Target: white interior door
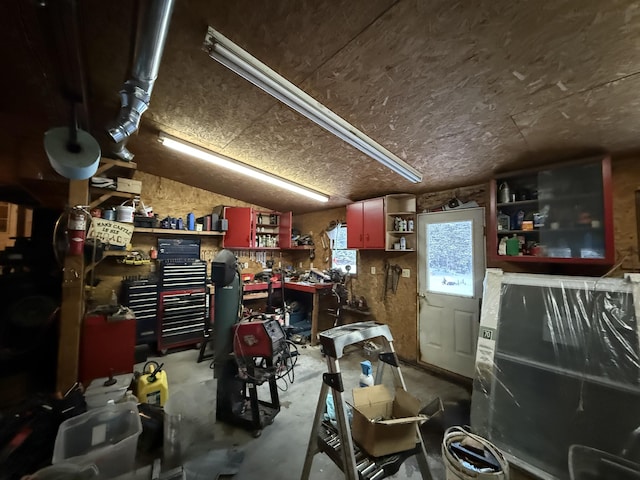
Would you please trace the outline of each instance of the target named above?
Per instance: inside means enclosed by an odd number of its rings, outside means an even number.
[[[485,266],[484,208],[471,208],[418,215],[418,291],[419,295],[418,322],[420,361],[468,377],[473,377],[479,323],[480,305]]]

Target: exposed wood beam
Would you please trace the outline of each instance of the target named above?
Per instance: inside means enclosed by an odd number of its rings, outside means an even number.
[[[60,315],[60,326],[56,388],[60,392],[65,392],[77,381],[78,375],[80,338],[82,322],[84,311],[84,270],[85,264],[83,255],[74,256],[66,255],[64,263],[62,294],[62,301]],[[68,200],[70,206],[81,205],[88,205],[88,180],[72,180],[69,184],[69,191]]]

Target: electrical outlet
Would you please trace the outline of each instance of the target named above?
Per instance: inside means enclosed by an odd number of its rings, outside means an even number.
[[[402,277],[406,278],[410,278],[410,269],[402,269]]]
[[[246,261],[243,265],[246,270],[249,266],[249,263],[247,262]]]
[[[281,268],[282,266],[282,262],[278,262],[278,268]]]
[[[370,273],[373,275],[377,274],[376,273],[376,267],[374,266],[373,265],[370,269]]]
[[[314,267],[314,266],[313,262],[310,262],[310,269],[313,269]]]
[[[302,268],[303,267],[303,263],[301,262],[299,262],[299,268]]]

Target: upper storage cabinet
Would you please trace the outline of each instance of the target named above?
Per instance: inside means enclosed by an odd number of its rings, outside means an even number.
[[[350,249],[385,249],[384,198],[375,198],[357,202],[347,205],[346,210],[347,232],[347,247]]]
[[[611,178],[611,161],[609,157],[600,157],[560,164],[540,169],[517,172],[498,176],[491,183],[491,197],[488,240],[489,256],[494,261],[592,264],[613,264],[614,260]]]
[[[223,248],[262,249],[291,248],[292,212],[282,213],[278,212],[257,210],[250,207],[224,207],[224,218],[228,220],[228,230],[223,240]]]
[[[224,218],[228,220],[228,230],[223,240],[223,248],[253,248],[255,240],[255,229],[253,209],[249,207],[224,207]]]

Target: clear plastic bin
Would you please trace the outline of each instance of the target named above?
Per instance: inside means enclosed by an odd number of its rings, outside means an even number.
[[[82,465],[88,465],[95,464],[99,470],[100,478],[112,478],[133,471],[135,467],[135,460],[138,438],[142,430],[137,404],[130,402],[116,404],[110,404],[64,421],[60,426],[57,434],[52,461],[54,465],[58,463],[66,462]]]

